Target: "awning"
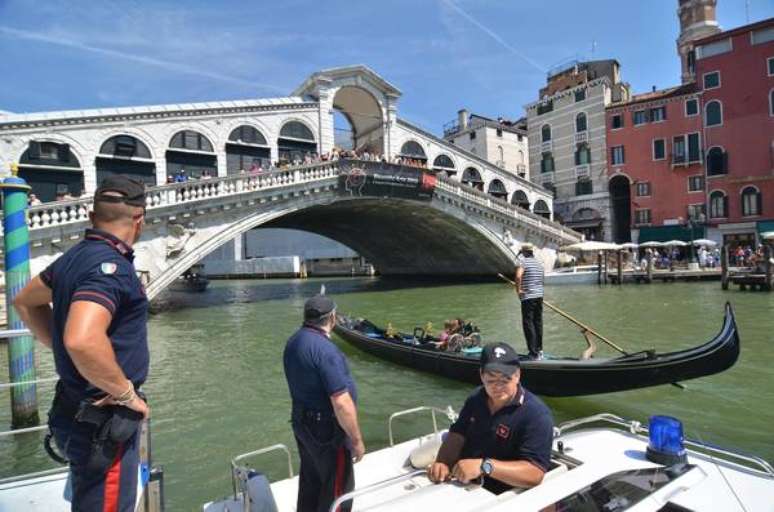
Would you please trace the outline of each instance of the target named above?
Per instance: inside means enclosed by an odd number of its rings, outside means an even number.
[[[644,227],[640,228],[639,233],[638,243],[642,244],[644,242],[653,241],[664,242],[672,240],[679,240],[689,242],[693,239],[705,238],[705,226],[695,226],[692,230],[688,227],[677,225],[671,225],[669,226],[658,226]]]
[[[604,220],[601,219],[590,219],[586,220],[574,221],[563,222],[566,226],[574,229],[585,228],[596,228],[601,226]]]
[[[774,231],[774,220],[768,220],[764,221],[757,221],[757,232],[760,234],[767,232]]]

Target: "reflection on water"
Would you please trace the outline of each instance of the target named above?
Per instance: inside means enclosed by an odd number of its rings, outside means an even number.
[[[203,502],[229,493],[228,460],[236,454],[279,442],[295,448],[288,424],[290,402],[282,370],[281,355],[285,340],[299,326],[304,299],[318,292],[322,283],[344,311],[407,331],[430,320],[438,327],[446,317],[459,316],[472,320],[483,330],[485,340],[507,339],[523,350],[518,301],[511,288],[497,283],[471,284],[373,278],[269,281],[215,281],[204,294],[171,294],[161,310],[150,317],[152,369],[146,389],[152,404],[155,462],[164,464],[169,510],[195,510]],[[723,374],[687,382],[685,391],[669,386],[598,396],[546,400],[558,421],[606,411],[645,422],[650,414],[671,414],[685,421],[686,435],[741,449],[774,461],[774,445],[771,441],[774,395],[771,372],[774,294],[722,292],[718,283],[676,283],[618,287],[570,286],[547,288],[547,298],[629,351],[651,348],[664,351],[689,347],[710,339],[721,327],[724,301],[731,300],[736,308],[743,350],[738,364]],[[387,446],[386,420],[391,412],[423,404],[460,407],[472,387],[390,364],[356,350],[336,340],[347,355],[360,391],[360,416],[368,450]],[[41,436],[34,434],[17,439],[0,439],[1,476],[53,466],[40,448]],[[576,327],[546,310],[545,315],[545,349],[552,354],[578,355],[585,345]],[[397,438],[418,434],[430,428],[429,418],[397,421]],[[285,467],[280,455],[255,461],[272,478],[282,478]],[[50,354],[39,350],[42,377],[53,374]],[[0,422],[9,425],[8,393],[0,395]],[[52,387],[43,385],[40,394],[41,405],[50,403]],[[614,354],[601,345],[597,356]],[[0,365],[5,365],[5,351],[0,351]]]

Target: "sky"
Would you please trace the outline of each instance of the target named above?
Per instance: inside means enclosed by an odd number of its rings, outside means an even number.
[[[524,105],[536,100],[549,68],[571,60],[615,58],[621,63],[623,79],[631,84],[635,93],[678,84],[680,71],[675,42],[678,33],[677,0],[393,0],[169,1],[0,0],[0,111],[29,112],[286,96],[312,72],[331,67],[363,63],[402,90],[398,115],[438,134],[461,107],[489,117],[521,118]],[[725,30],[774,16],[774,0],[718,0],[718,21]]]

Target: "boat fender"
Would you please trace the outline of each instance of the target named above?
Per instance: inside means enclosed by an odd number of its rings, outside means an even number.
[[[240,486],[242,487],[243,495],[248,497],[250,503],[249,512],[279,512],[267,477],[262,473],[252,470],[245,470],[246,474],[240,475]]]
[[[442,442],[440,436],[436,436],[431,439],[422,443],[422,444],[412,450],[409,456],[409,461],[411,466],[416,469],[425,469],[435,461]]]

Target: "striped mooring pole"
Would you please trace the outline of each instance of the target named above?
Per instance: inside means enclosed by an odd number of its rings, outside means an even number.
[[[21,329],[25,328],[13,306],[14,299],[30,279],[30,255],[29,234],[26,219],[26,212],[28,204],[28,194],[31,188],[23,179],[16,176],[17,166],[12,164],[12,175],[5,178],[0,185],[2,189],[5,268],[5,292],[8,329]],[[36,381],[35,353],[34,355],[35,341],[31,335],[8,338],[9,377],[11,383]],[[11,388],[12,428],[21,428],[38,425],[39,421],[37,402],[37,385],[32,383]]]

